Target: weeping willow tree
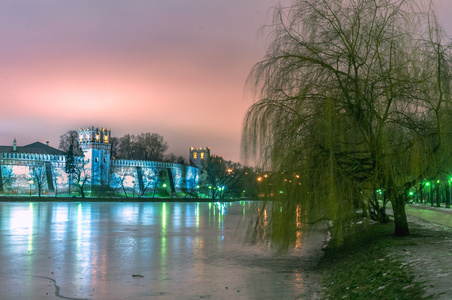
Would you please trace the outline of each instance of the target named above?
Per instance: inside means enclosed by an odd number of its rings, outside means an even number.
[[[322,221],[332,224],[331,234],[337,246],[341,244],[344,229],[354,219],[356,208],[369,206],[368,198],[377,188],[383,190],[394,210],[395,234],[401,236],[410,234],[405,212],[408,190],[424,178],[446,172],[451,163],[447,149],[450,139],[450,47],[442,42],[445,38],[430,4],[412,0],[298,0],[288,7],[276,6],[266,57],[252,68],[248,80],[259,99],[246,113],[243,137],[243,147],[246,155],[257,155],[262,167],[276,174],[298,174],[300,181],[284,193],[273,193],[272,203],[264,203],[251,231],[253,240],[266,240],[283,249],[292,246],[301,227]],[[273,190],[283,189],[282,180],[274,180]]]

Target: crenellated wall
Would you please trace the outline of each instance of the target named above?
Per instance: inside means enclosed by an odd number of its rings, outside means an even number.
[[[167,194],[178,192],[189,192],[195,190],[199,182],[199,168],[172,163],[134,160],[108,160],[108,174],[101,174],[99,178],[105,178],[103,183],[116,193],[130,192],[147,196],[165,190]],[[43,195],[67,194],[69,190],[68,181],[69,177],[65,171],[65,155],[36,154],[32,153],[0,153],[0,193],[7,194],[37,194],[40,186]],[[85,189],[90,190],[90,179],[99,175],[91,174],[90,178]],[[85,163],[93,164],[92,159],[84,157]],[[73,185],[70,190],[76,192],[77,188]],[[76,161],[82,165],[81,156]],[[89,168],[95,172],[99,169]]]
[[[63,155],[40,154],[31,153],[0,153],[0,160],[19,160],[40,161],[65,161],[65,156]]]

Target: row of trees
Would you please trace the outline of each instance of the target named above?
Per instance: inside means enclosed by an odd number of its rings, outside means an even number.
[[[427,178],[447,176],[452,167],[450,150],[452,127],[451,112],[451,49],[449,41],[438,22],[431,3],[413,0],[298,0],[288,7],[279,6],[275,9],[270,44],[264,59],[253,67],[248,80],[260,98],[249,110],[245,118],[244,137],[245,153],[259,152],[263,168],[300,175],[300,184],[288,193],[275,195],[281,202],[282,209],[275,204],[271,222],[256,221],[255,236],[269,238],[282,247],[288,247],[299,230],[299,223],[309,224],[323,220],[333,220],[332,236],[337,245],[342,244],[342,233],[354,218],[356,207],[369,207],[378,220],[382,211],[378,201],[371,201],[376,190],[383,190],[394,211],[395,235],[402,236],[410,233],[404,209],[410,190]],[[292,213],[301,206],[304,214]],[[290,210],[284,218],[279,215]]]
[[[198,192],[203,194],[212,199],[237,199],[244,198],[255,199],[257,195],[256,175],[253,169],[231,161],[225,160],[222,157],[214,156],[206,163],[201,172],[205,172],[205,178],[202,182]]]
[[[140,160],[161,161],[185,164],[187,160],[182,156],[177,156],[173,153],[165,154],[169,146],[161,135],[154,133],[142,133],[137,135],[133,135],[127,134],[120,138],[114,137],[110,137],[111,149],[111,157],[118,159],[131,159]],[[78,155],[78,131],[70,130],[60,136],[59,148],[66,153],[72,145],[73,154]]]

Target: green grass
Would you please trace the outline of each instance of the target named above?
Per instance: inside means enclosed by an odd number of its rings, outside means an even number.
[[[323,270],[321,299],[376,299],[380,300],[391,299],[405,300],[422,299],[433,299],[426,296],[421,283],[413,281],[414,275],[410,268],[401,261],[399,252],[403,252],[404,246],[413,245],[413,240],[409,238],[399,238],[392,236],[394,224],[374,225],[367,224],[359,227],[345,239],[344,247],[333,250],[328,248],[320,263],[321,270]]]

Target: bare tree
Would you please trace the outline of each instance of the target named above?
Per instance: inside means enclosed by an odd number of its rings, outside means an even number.
[[[134,155],[133,148],[133,146],[135,142],[135,136],[133,135],[127,134],[125,135],[119,139],[117,158],[128,159],[132,159]]]
[[[164,161],[164,154],[168,148],[167,142],[163,138],[163,137],[155,133],[143,133],[137,136],[137,141],[135,145],[136,151],[136,159],[148,160],[157,161]]]
[[[164,160],[165,162],[169,162],[176,163],[178,158],[175,154],[171,152],[170,154],[164,156]]]
[[[64,169],[66,173],[68,176],[68,191],[70,196],[71,194],[71,187],[74,177],[76,173],[76,168],[77,164],[76,160],[76,156],[74,156],[74,149],[73,145],[69,145],[69,147],[65,155],[65,164]]]
[[[30,179],[31,179],[38,190],[38,196],[41,197],[45,185],[46,179],[46,175],[45,166],[37,164],[34,164],[30,166]]]
[[[67,152],[72,145],[73,154],[76,155],[78,151],[79,146],[78,141],[78,132],[74,130],[69,130],[64,134],[60,136],[59,149],[65,152]]]
[[[80,194],[82,198],[85,198],[85,185],[92,177],[89,169],[88,168],[88,163],[89,163],[85,158],[84,156],[78,156],[76,158],[74,170],[74,176],[75,184],[79,190]]]
[[[168,149],[168,145],[166,141],[164,141],[163,137],[155,133],[142,133],[136,136],[134,135],[127,134],[120,138],[119,143],[119,157],[126,159],[146,160],[159,161],[164,161],[165,155],[166,150]]]
[[[282,218],[277,205],[272,213],[273,222],[262,222],[259,218],[255,224],[268,224],[254,227],[254,239],[270,237],[284,249],[293,244],[301,223],[310,223],[325,220],[333,220],[333,239],[337,245],[341,244],[344,228],[353,218],[357,204],[366,202],[363,195],[368,195],[376,188],[382,189],[393,206],[395,221],[395,234],[401,236],[410,233],[404,209],[409,189],[427,175],[440,172],[450,158],[444,147],[444,137],[450,127],[445,118],[449,111],[450,59],[449,47],[437,39],[432,43],[431,32],[441,32],[438,23],[428,21],[435,19],[433,12],[416,0],[353,0],[344,2],[340,0],[298,0],[287,8],[279,6],[275,9],[271,43],[264,59],[253,67],[248,82],[253,85],[260,98],[250,109],[245,119],[244,138],[245,153],[260,153],[262,166],[268,169],[300,174],[300,185],[288,195],[275,193],[274,197],[280,201],[284,212],[304,207],[304,214],[289,213]]]
[[[206,170],[207,172],[207,181],[208,189],[213,200],[217,198],[224,199],[229,196],[233,197],[234,188],[245,172],[243,167],[238,163],[234,163],[230,161],[226,161],[221,158],[223,157],[212,157],[210,162],[208,162]],[[237,193],[235,195],[237,198]]]
[[[111,147],[110,150],[110,157],[113,159],[117,158],[119,154],[119,151],[120,139],[116,137],[111,137],[110,140]]]
[[[181,155],[182,156],[178,156],[176,162],[176,163],[181,164],[186,164],[186,160],[185,157]]]
[[[12,168],[8,166],[8,167],[2,169],[1,171],[2,178],[0,178],[1,181],[2,179],[2,183],[3,191],[10,191],[12,188],[16,180],[16,176]],[[0,167],[1,169],[1,165]]]
[[[143,188],[140,192],[139,198],[140,198],[146,195],[146,193],[151,186],[153,182],[154,184],[154,186],[157,179],[154,172],[150,173],[152,174],[147,174],[143,176],[145,180],[145,183],[143,184]]]
[[[115,182],[117,186],[119,185],[124,194],[126,198],[128,198],[126,184],[128,176],[129,177],[135,177],[128,171],[124,171],[118,174],[118,172],[115,177]]]

